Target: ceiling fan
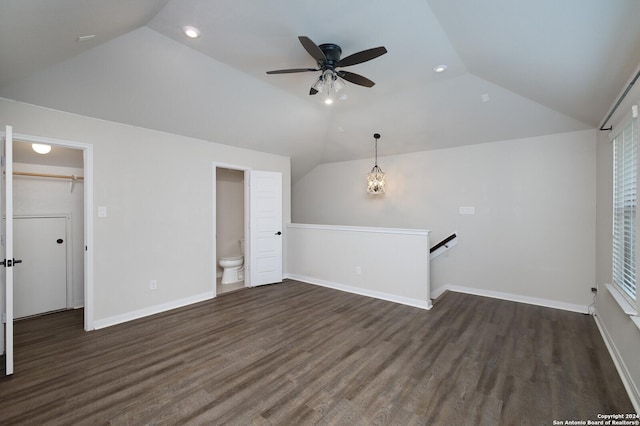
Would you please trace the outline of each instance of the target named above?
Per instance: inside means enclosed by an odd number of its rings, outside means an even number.
[[[358,64],[374,59],[388,52],[383,46],[373,48],[358,52],[341,59],[342,49],[338,45],[330,43],[316,45],[312,40],[305,36],[299,36],[298,39],[307,52],[316,60],[318,68],[299,68],[267,71],[267,74],[279,74],[323,71],[311,88],[309,94],[314,95],[320,92],[327,92],[332,90],[336,92],[344,87],[343,79],[352,83],[366,87],[372,87],[375,83],[367,78],[355,73],[335,69]]]

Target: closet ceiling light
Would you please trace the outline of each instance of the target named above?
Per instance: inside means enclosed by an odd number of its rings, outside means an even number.
[[[51,145],[33,143],[32,145],[32,149],[36,152],[40,154],[48,154],[51,150]]]

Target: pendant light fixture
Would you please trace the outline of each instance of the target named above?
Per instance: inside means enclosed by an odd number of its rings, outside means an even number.
[[[376,133],[373,136],[375,140],[375,164],[367,176],[368,185],[367,186],[367,192],[370,194],[383,194],[385,191],[385,174],[382,170],[377,163],[377,144],[380,134]]]

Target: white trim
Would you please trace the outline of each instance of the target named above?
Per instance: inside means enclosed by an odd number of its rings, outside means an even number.
[[[628,369],[615,344],[603,322],[599,320],[597,313],[594,316],[595,321],[616,368],[634,408],[636,413],[640,413],[640,391],[636,385]]]
[[[93,235],[94,229],[93,206],[93,145],[85,143],[46,137],[36,136],[18,133],[13,133],[13,139],[22,142],[39,143],[70,148],[83,150],[84,198],[84,328],[86,332],[94,329],[94,240]],[[0,135],[4,135],[4,130]]]
[[[222,168],[226,169],[244,171],[244,196],[244,227],[245,253],[251,253],[248,251],[250,234],[249,200],[250,192],[250,179],[249,174],[252,170],[252,167],[214,161],[212,164],[212,173],[213,177],[212,190],[212,216],[213,244],[212,251],[213,255],[212,266],[212,272],[213,280],[212,287],[215,298],[217,294],[217,278],[219,277],[217,267],[218,263],[217,254],[217,168]],[[251,265],[251,261],[250,256],[244,255],[245,280],[245,287],[250,287],[250,282],[249,272]]]
[[[332,282],[295,274],[285,274],[284,278],[288,278],[294,280],[347,292],[397,303],[423,309],[429,310],[432,308],[432,304],[430,300],[422,300],[395,295],[387,293],[364,289],[347,285]]]
[[[640,317],[636,316],[630,316],[631,319],[636,326],[640,329]]]
[[[626,314],[631,316],[635,316],[638,314],[637,310],[633,307],[622,293],[617,286],[610,284],[605,284],[605,286],[615,300],[624,312]]]
[[[413,229],[391,228],[366,227],[354,226],[323,225],[312,224],[289,223],[286,227],[304,229],[316,229],[337,231],[360,232],[374,233],[397,234],[417,235],[422,236],[427,236],[432,232],[429,230]]]
[[[213,163],[214,167],[219,168],[223,168],[227,169],[245,171],[252,170],[252,168],[248,166],[233,164],[221,162],[214,161]]]
[[[552,308],[581,313],[588,313],[588,305],[582,305],[574,304],[552,300],[501,292],[453,285],[448,284],[432,290],[431,294],[433,299],[437,298],[447,291],[469,294],[487,297],[504,300],[522,303],[540,306]]]
[[[47,137],[36,136],[17,133],[14,133],[14,141],[21,142],[34,143],[38,143],[50,145],[57,146],[80,149],[85,149],[91,145],[79,142],[70,141]]]
[[[209,300],[215,297],[215,293],[212,291],[173,301],[117,315],[101,319],[95,320],[94,325],[96,330],[138,319],[196,303]]]
[[[94,330],[94,220],[93,207],[94,203],[93,182],[93,145],[86,145],[83,149],[84,168],[83,172],[84,176],[84,237],[85,244],[84,251],[84,277],[85,281],[84,292],[84,326],[86,331]]]

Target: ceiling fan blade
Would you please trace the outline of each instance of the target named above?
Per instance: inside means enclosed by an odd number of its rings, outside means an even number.
[[[324,53],[322,51],[312,40],[305,36],[298,36],[299,40],[307,52],[317,61],[326,62],[326,58]]]
[[[308,72],[319,71],[319,69],[307,68],[298,68],[294,69],[288,69],[278,70],[268,71],[265,73],[270,74],[282,74],[291,73]]]
[[[318,93],[318,90],[314,89],[316,88],[311,87],[310,90],[309,95],[314,95]]]
[[[341,70],[336,73],[345,80],[355,84],[367,87],[371,87],[375,85],[374,82],[358,74],[353,73],[346,71]]]
[[[374,48],[355,53],[344,58],[338,62],[337,67],[349,66],[365,62],[371,60],[387,53],[386,48],[382,46]]]

